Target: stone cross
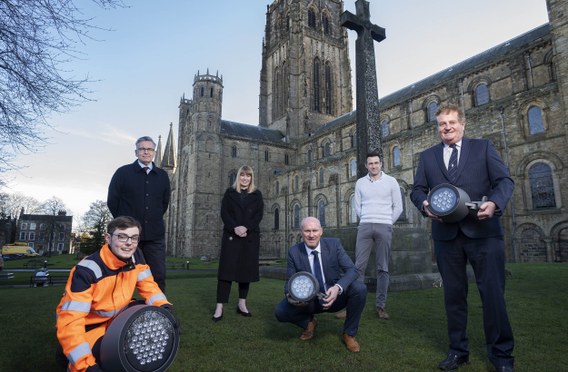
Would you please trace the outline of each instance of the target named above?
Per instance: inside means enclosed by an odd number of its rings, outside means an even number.
[[[385,29],[371,23],[370,21],[369,2],[365,0],[356,0],[356,15],[346,10],[341,17],[341,25],[357,32],[356,46],[355,50],[356,54],[356,117],[357,145],[358,149],[357,162],[358,177],[362,177],[368,173],[365,167],[366,163],[366,153],[371,152],[379,152],[382,162],[383,154],[381,140],[381,130],[379,122],[379,108],[374,47],[374,41],[380,42],[385,39]]]

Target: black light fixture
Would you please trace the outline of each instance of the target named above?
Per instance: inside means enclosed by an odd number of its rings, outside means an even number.
[[[167,310],[160,307],[148,305],[135,305],[123,311],[113,320],[101,342],[100,362],[102,368],[106,371],[119,371],[138,372],[165,371],[174,360],[179,348],[179,329],[175,317]]]
[[[322,298],[326,295],[320,292],[320,287],[315,277],[312,273],[306,271],[302,271],[296,273],[291,276],[288,282],[288,292],[293,300],[301,302],[309,302],[315,297]]]
[[[428,195],[427,200],[429,204],[428,207],[431,213],[440,218],[443,222],[452,223],[461,221],[472,211],[478,210],[481,204],[487,200],[486,196],[480,201],[471,201],[470,196],[462,189],[448,183],[444,183],[433,188]]]

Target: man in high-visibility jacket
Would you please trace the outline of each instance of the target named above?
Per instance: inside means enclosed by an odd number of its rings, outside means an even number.
[[[114,219],[108,224],[105,236],[106,243],[101,249],[85,258],[71,270],[62,299],[56,309],[57,315],[56,327],[58,340],[69,363],[68,367],[70,371],[101,371],[99,363],[100,344],[110,323],[118,313],[133,303],[132,297],[136,288],[147,305],[160,306],[172,311],[172,306],[153,278],[150,268],[144,261],[142,254],[137,249],[141,228],[140,223],[132,217],[121,216]]]

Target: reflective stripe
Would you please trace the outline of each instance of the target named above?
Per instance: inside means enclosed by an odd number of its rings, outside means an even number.
[[[138,274],[137,281],[139,282],[147,278],[148,277],[152,276],[152,274],[150,269],[146,269]]]
[[[76,311],[80,312],[89,313],[90,311],[91,306],[91,302],[84,302],[71,300],[66,302],[61,306],[61,310],[64,311]]]
[[[88,342],[83,342],[76,347],[70,352],[68,356],[68,360],[74,365],[81,358],[92,353]]]
[[[95,275],[98,280],[102,277],[102,271],[100,267],[95,261],[87,259],[85,259],[78,263],[78,266],[81,266],[90,269]]]
[[[106,311],[97,310],[92,312],[93,313],[103,317],[112,317],[119,313],[122,310]]]
[[[147,305],[151,305],[153,304],[157,301],[163,300],[167,301],[167,300],[166,296],[162,293],[161,293],[151,296],[148,300],[147,298],[146,303]]]

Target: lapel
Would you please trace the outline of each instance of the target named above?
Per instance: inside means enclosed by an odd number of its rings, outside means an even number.
[[[306,247],[304,242],[302,242],[298,244],[298,248],[300,259],[300,267],[305,271],[312,273],[311,267],[309,261],[308,255],[306,251]]]
[[[471,140],[467,138],[462,138],[462,145],[459,159],[458,164],[457,176],[459,179],[459,176],[466,167],[467,161],[469,157],[471,148]]]
[[[443,173],[445,177],[449,180],[449,176],[447,170],[447,168],[444,162],[443,156],[444,150],[444,146],[443,142],[441,142],[435,147],[434,151],[435,159],[438,167],[443,170]]]

